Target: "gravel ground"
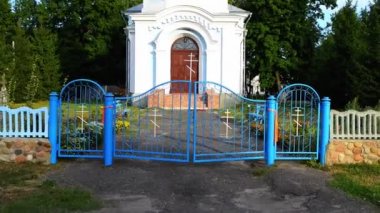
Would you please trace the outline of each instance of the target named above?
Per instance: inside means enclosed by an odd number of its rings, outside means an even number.
[[[206,164],[181,164],[122,160],[116,161],[112,167],[107,168],[103,167],[102,162],[94,160],[77,160],[66,162],[61,162],[62,168],[49,174],[48,179],[55,180],[61,186],[79,187],[89,190],[104,201],[104,208],[96,212],[210,212],[356,212],[380,212],[380,209],[368,203],[351,198],[338,190],[327,187],[329,177],[327,173],[309,168],[297,163],[280,163],[266,175],[258,177],[253,175],[253,170],[264,167],[261,162],[249,163],[241,162]]]

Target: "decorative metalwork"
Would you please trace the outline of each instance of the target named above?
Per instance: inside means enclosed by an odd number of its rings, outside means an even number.
[[[264,159],[264,129],[265,123],[263,119],[265,111],[261,110],[265,107],[265,101],[247,99],[238,95],[219,84],[210,82],[196,82],[194,90],[200,90],[199,94],[194,96],[193,144],[194,142],[193,158],[195,162],[209,162],[226,161],[243,160]]]
[[[182,162],[189,162],[192,156],[194,162],[209,162],[239,160],[264,159],[264,111],[259,109],[264,108],[265,101],[261,101],[246,99],[238,95],[218,84],[202,82],[178,81],[173,81],[158,86],[139,96],[120,98],[116,98],[115,110],[116,124],[115,135],[116,133],[114,151],[115,157],[149,160],[156,160]],[[176,87],[184,89],[182,93],[170,93],[170,88],[177,83]],[[202,91],[197,94],[192,92],[192,90]],[[188,90],[194,84],[196,88]]]
[[[145,93],[137,96],[116,98],[115,109],[115,132],[114,153],[115,157],[122,158],[149,160],[155,160],[177,162],[190,162],[190,129],[191,113],[190,109],[192,105],[191,96],[187,91],[191,91],[191,85],[190,81],[173,81],[167,83],[161,84]],[[170,88],[174,86],[178,89],[178,93],[170,93]]]
[[[102,142],[103,132],[103,107],[105,91],[100,85],[95,82],[88,80],[80,79],[68,83],[62,90],[59,97],[59,104],[58,109],[59,113],[58,120],[58,127],[59,131],[58,140],[59,142],[58,153],[60,157],[103,158],[103,146]]]
[[[98,83],[88,80],[75,80],[66,85],[62,90],[59,96],[55,93],[50,94],[50,103],[49,140],[54,141],[54,133],[58,133],[58,147],[52,146],[52,153],[57,149],[59,157],[94,158],[103,158],[106,166],[112,165],[112,158],[123,158],[177,162],[210,162],[244,160],[266,159],[268,165],[272,165],[275,159],[295,160],[318,159],[318,154],[323,161],[324,152],[319,152],[320,104],[324,115],[329,115],[329,99],[325,98],[321,101],[314,89],[306,85],[296,84],[284,88],[277,97],[277,105],[274,97],[269,97],[267,101],[248,99],[240,96],[222,85],[211,82],[195,82],[180,80],[163,83],[140,95],[131,97],[120,97],[115,99],[112,95],[106,95],[104,90]],[[327,143],[328,129],[328,117],[322,119],[321,129],[322,135],[321,145]],[[276,134],[279,137],[275,147],[273,143]],[[173,87],[178,88],[177,93],[170,93]],[[42,123],[42,115],[38,115],[38,124]],[[21,131],[23,126],[23,114],[21,114]],[[58,123],[58,132],[55,128],[50,128]],[[52,163],[57,161],[52,154]],[[18,119],[16,114],[16,127]]]
[[[278,112],[277,116],[278,128],[276,131],[278,132],[278,137],[276,157],[278,159],[318,159],[319,138],[320,98],[313,88],[302,84],[294,84],[283,89],[279,94],[277,99],[278,105]]]
[[[183,37],[179,39],[174,42],[172,49],[177,50],[198,50],[198,46],[194,40],[190,38],[186,37]]]

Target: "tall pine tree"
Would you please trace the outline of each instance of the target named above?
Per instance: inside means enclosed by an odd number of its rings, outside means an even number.
[[[370,9],[364,17],[363,19],[365,27],[365,38],[364,36],[367,51],[364,57],[364,64],[366,67],[369,77],[367,82],[363,86],[361,96],[361,101],[363,105],[368,105],[373,106],[380,103],[380,1],[376,0],[373,5],[370,6]]]
[[[34,30],[33,45],[34,58],[34,62],[36,67],[36,73],[38,76],[39,84],[40,84],[37,91],[36,98],[41,99],[47,99],[51,91],[58,91],[61,85],[60,82],[61,75],[60,70],[60,65],[59,58],[57,54],[57,36],[52,33],[46,28],[42,26]]]
[[[13,37],[14,47],[14,62],[15,66],[11,76],[10,75],[9,84],[10,100],[17,102],[30,101],[28,100],[29,94],[28,96],[29,91],[27,90],[26,85],[30,82],[32,70],[34,65],[33,47],[30,41],[30,37],[26,34],[22,27],[18,27],[15,29],[15,33]]]
[[[0,0],[0,15],[1,13],[0,20],[0,78],[2,74],[6,74],[8,76],[12,69],[12,58],[13,58],[11,50],[11,30],[13,25],[12,24],[12,17],[11,6],[8,0]]]
[[[335,107],[342,107],[349,101],[357,97],[360,103],[364,104],[365,98],[368,94],[367,87],[373,81],[370,70],[365,65],[367,46],[365,40],[365,27],[362,21],[356,11],[356,6],[352,5],[352,1],[348,1],[344,7],[332,18],[332,30],[326,39],[319,48],[316,58],[316,74],[319,77],[316,83],[317,87],[323,94],[331,97]],[[334,79],[329,81],[326,79]]]

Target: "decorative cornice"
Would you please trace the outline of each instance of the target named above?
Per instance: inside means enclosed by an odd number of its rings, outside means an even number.
[[[171,14],[160,19],[155,24],[148,27],[149,31],[158,30],[162,29],[165,25],[169,25],[178,22],[190,22],[198,24],[208,31],[213,31],[220,32],[221,28],[211,24],[211,22],[201,15],[195,13],[189,12],[176,12],[178,13]]]

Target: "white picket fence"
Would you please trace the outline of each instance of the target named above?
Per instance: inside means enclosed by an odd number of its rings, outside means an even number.
[[[11,109],[7,107],[1,106],[0,109],[0,137],[43,137],[48,138],[48,108],[46,107],[41,108],[37,109],[32,109],[27,107],[23,107],[15,109]]]
[[[330,138],[333,139],[380,139],[380,112],[372,110],[361,112],[353,110],[349,110],[344,112],[340,112],[335,110],[331,110],[330,127]]]

